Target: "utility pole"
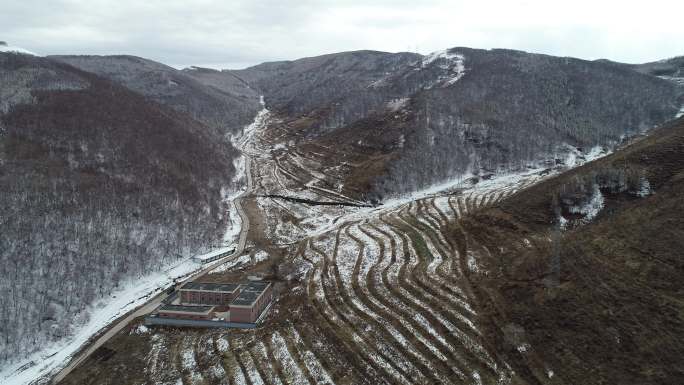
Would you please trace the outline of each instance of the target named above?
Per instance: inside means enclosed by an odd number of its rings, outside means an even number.
[[[562,229],[561,224],[562,212],[558,196],[554,195],[552,202],[553,210],[555,214],[556,222],[551,234],[551,249],[550,272],[549,276],[546,282],[547,287],[554,288],[558,287],[560,283],[560,277],[561,259],[560,255],[561,251],[561,247],[560,243],[562,235],[561,234]]]

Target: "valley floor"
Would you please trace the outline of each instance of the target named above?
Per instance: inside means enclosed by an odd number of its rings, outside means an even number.
[[[277,284],[276,303],[263,327],[254,331],[229,330],[147,329],[134,322],[61,382],[65,384],[177,384],[381,384],[427,383],[508,384],[523,383],[502,354],[483,333],[486,321],[470,280],[485,272],[478,263],[478,255],[489,252],[459,225],[460,220],[560,171],[538,169],[512,175],[499,176],[473,185],[458,181],[371,207],[350,197],[333,176],[317,172],[316,154],[307,155],[289,152],[286,144],[271,136],[279,121],[265,112],[259,125],[249,127],[242,147],[251,164],[252,189],[242,202],[251,224],[246,240],[252,262],[218,268],[214,273],[218,276],[261,269],[269,272]],[[521,353],[530,347],[522,340],[517,348]],[[548,368],[549,379],[554,368]]]

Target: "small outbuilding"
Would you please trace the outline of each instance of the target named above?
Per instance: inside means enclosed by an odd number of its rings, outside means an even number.
[[[163,318],[170,318],[192,320],[211,320],[214,316],[214,306],[190,306],[167,304],[159,308],[157,312],[157,316]]]
[[[223,247],[204,254],[193,257],[196,263],[205,264],[215,261],[219,259],[230,255],[235,252],[235,247]]]

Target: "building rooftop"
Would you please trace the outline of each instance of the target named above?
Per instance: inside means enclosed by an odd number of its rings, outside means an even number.
[[[245,284],[237,297],[231,301],[231,305],[247,306],[251,306],[257,299],[267,288],[270,284],[270,282],[250,282]]]
[[[181,287],[180,290],[198,290],[220,292],[226,292],[233,293],[238,289],[240,285],[235,283],[210,283],[192,282],[188,282]]]
[[[209,313],[213,308],[213,306],[189,306],[177,305],[167,304],[159,308],[159,311],[172,312],[179,312],[200,313]]]

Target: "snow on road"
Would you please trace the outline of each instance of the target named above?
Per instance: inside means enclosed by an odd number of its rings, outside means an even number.
[[[211,274],[224,272],[245,264],[250,263],[251,260],[249,255],[245,254],[231,261],[222,264],[210,271]]]
[[[205,254],[204,254],[194,257],[195,260],[206,262],[209,262],[220,256],[224,254],[229,253],[234,249],[230,247],[223,247],[211,251]]]
[[[222,191],[223,200],[227,203],[228,211],[229,222],[223,237],[223,245],[226,246],[236,243],[238,240],[242,225],[242,220],[240,216],[235,202],[240,195],[244,193],[245,189],[244,189],[230,193],[225,193]],[[244,166],[244,161],[239,163]],[[244,170],[239,173],[244,175]],[[244,185],[246,188],[246,181]]]
[[[487,180],[482,181],[474,185],[467,181],[472,175],[466,175],[433,185],[421,190],[391,198],[376,207],[355,209],[351,210],[346,213],[335,218],[334,224],[329,218],[327,225],[321,226],[307,235],[311,236],[315,236],[323,234],[332,230],[340,226],[340,224],[350,221],[360,221],[366,219],[377,217],[380,213],[391,211],[414,201],[439,195],[457,189],[462,189],[482,194],[486,192],[498,190],[503,188],[520,187],[540,180],[545,177],[541,174],[547,169],[541,168],[536,168],[516,173],[502,174]],[[319,221],[322,221],[325,217],[319,216]],[[550,172],[547,176],[555,174]]]

